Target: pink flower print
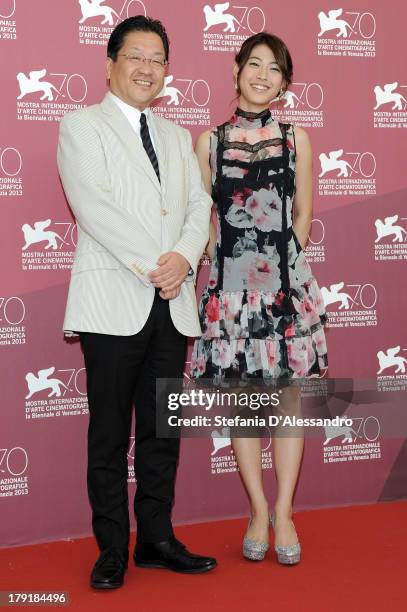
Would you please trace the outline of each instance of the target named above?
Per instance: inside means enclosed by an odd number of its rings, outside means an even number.
[[[285,296],[284,292],[280,290],[276,295],[275,298],[275,303],[277,306],[281,306],[283,302]]]
[[[193,363],[193,369],[196,371],[201,375],[205,372],[206,368],[206,361],[204,356],[199,356]]]
[[[313,336],[313,338],[316,344],[318,354],[323,354],[327,353],[327,351],[326,340],[325,335],[322,329],[319,329]]]
[[[291,322],[287,327],[285,330],[285,337],[287,338],[294,337],[295,335],[295,326],[293,322]]]
[[[257,310],[260,309],[260,292],[258,291],[249,291],[247,295],[248,304],[252,307],[256,308]]]
[[[223,173],[225,177],[242,179],[248,173],[248,169],[237,167],[239,166],[223,166]]]
[[[293,150],[294,150],[294,146],[293,142],[291,138],[287,138],[287,145],[288,149]]]
[[[259,263],[257,268],[259,272],[266,273],[270,273],[271,271],[271,267],[269,262],[267,261],[263,261]]]
[[[290,368],[294,371],[297,376],[306,375],[304,364],[304,357],[303,353],[306,347],[301,343],[291,342],[287,343],[287,347],[288,359]]]
[[[240,354],[244,354],[245,350],[245,343],[246,343],[245,339],[238,339],[235,341],[234,348],[233,350],[233,346],[232,344],[232,349],[236,354],[236,355]]]
[[[230,301],[229,297],[227,293],[223,293],[221,297],[222,310],[227,311],[230,303]]]
[[[226,215],[227,220],[233,227],[249,228],[256,227],[265,232],[276,231],[281,231],[281,213],[279,209],[280,201],[275,190],[262,188],[247,198],[244,207],[232,205],[229,209]]]
[[[277,157],[282,155],[282,145],[271,145],[265,148],[269,156],[272,157]]]
[[[253,224],[262,231],[267,232],[274,231],[281,231],[281,212],[279,209],[280,201],[275,190],[262,188],[258,192],[254,192],[252,196],[247,199],[246,208],[253,216]]]
[[[225,156],[224,154],[225,159],[231,160],[234,161],[246,161],[247,159],[247,152],[243,150],[237,149],[230,149],[226,151],[225,152]]]
[[[268,363],[268,368],[271,369],[274,367],[276,360],[276,352],[275,345],[274,341],[267,341],[266,344],[267,359]]]
[[[324,312],[325,310],[325,306],[323,300],[322,295],[319,290],[316,294],[315,299],[315,305],[319,313],[320,312]]]
[[[229,347],[227,343],[221,341],[214,344],[213,349],[212,356],[213,364],[221,367],[226,368],[230,366],[231,356],[231,352]]]
[[[248,281],[248,286],[252,289],[264,290],[266,286],[269,290],[275,283],[278,278],[279,282],[279,271],[265,255],[259,254],[255,259],[250,262],[247,273]]]
[[[209,299],[205,307],[206,314],[209,324],[214,322],[219,321],[219,301],[216,295],[212,294]]]
[[[225,325],[228,330],[228,334],[230,332],[229,328],[232,321],[233,323],[236,312],[236,305],[234,302],[233,297],[223,292],[221,299],[221,314],[222,318],[225,322]]]
[[[315,306],[311,299],[305,295],[301,304],[299,301],[295,306],[297,310],[300,314],[303,319],[304,323],[309,327],[319,322],[319,316],[316,311]]]
[[[216,245],[215,247],[215,255],[214,253],[215,258],[212,260],[212,264],[210,270],[210,275],[208,281],[208,286],[213,288],[216,284],[218,275],[218,267],[216,257]]]
[[[287,343],[287,348],[289,365],[297,377],[303,377],[307,376],[310,369],[316,359],[312,344],[310,341],[295,341]]]
[[[248,211],[246,205],[242,207],[241,205],[238,206],[232,205],[226,214],[226,219],[231,225],[235,227],[248,228],[252,228],[254,225],[253,217]]]
[[[223,317],[228,327],[233,326],[237,316],[241,310],[242,306],[242,300],[243,292],[235,292],[232,294],[223,294],[222,299],[222,303]]]
[[[232,196],[232,198],[233,206],[242,207],[244,207],[247,199],[253,192],[251,189],[245,188],[243,190],[239,191],[235,191]]]
[[[229,133],[228,140],[234,142],[246,142],[246,135],[247,131],[244,129],[240,127],[234,127],[230,129]]]
[[[252,145],[256,144],[261,141],[270,140],[276,136],[275,132],[274,134],[268,125],[264,127],[254,129],[250,128],[247,130],[241,130],[244,134],[245,143],[246,142]]]
[[[259,128],[257,131],[257,136],[256,141],[268,140],[272,138],[273,136],[269,127],[265,127]]]

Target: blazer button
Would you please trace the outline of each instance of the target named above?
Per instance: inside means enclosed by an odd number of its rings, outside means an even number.
[[[162,208],[161,210],[161,214],[164,216],[166,215],[168,211],[166,209]]]

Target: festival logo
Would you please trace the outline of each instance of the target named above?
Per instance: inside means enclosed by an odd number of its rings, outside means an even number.
[[[339,149],[321,153],[319,156],[321,170],[319,176],[319,196],[367,196],[376,194],[376,159],[372,152],[344,152],[344,149]]]
[[[293,82],[288,90],[281,97],[272,101],[271,106],[271,110],[274,118],[281,122],[288,123],[293,123],[297,126],[305,128],[322,128],[324,125],[324,113],[323,109],[324,93],[322,86],[318,83],[314,82]]]
[[[379,369],[377,373],[379,376],[382,372],[391,368],[394,374],[400,373],[405,374],[406,370],[407,359],[400,354],[401,349],[400,345],[396,347],[390,348],[385,351],[378,351],[377,356],[379,363]],[[403,349],[403,351],[407,351],[407,349]]]
[[[263,10],[255,5],[251,7],[247,6],[233,5],[229,2],[224,3],[210,4],[204,4],[203,9],[204,26],[203,29],[203,50],[211,52],[237,52],[240,48],[245,39],[254,34],[264,31],[266,24],[266,16]]]
[[[375,307],[378,299],[377,291],[374,285],[370,283],[360,284],[345,284],[342,280],[341,282],[332,284],[328,287],[321,287],[321,292],[327,312],[329,326],[340,328],[377,326],[377,315]]]
[[[378,366],[377,375],[377,382],[378,390],[386,392],[397,391],[407,391],[407,375],[406,371],[407,361],[405,355],[407,352],[407,348],[402,348],[401,344],[384,350],[379,350],[377,353]]]
[[[208,82],[202,79],[180,78],[174,78],[174,75],[169,75],[165,77],[163,90],[159,93],[157,106],[154,106],[155,113],[186,127],[195,126],[207,126],[211,125],[211,121],[209,104],[211,96],[211,91]]]
[[[374,16],[371,12],[350,11],[345,11],[341,8],[325,11],[321,11],[317,14],[319,25],[319,31],[317,37],[317,53],[321,56],[331,56],[354,57],[371,58],[376,56],[376,43],[374,39],[376,28],[376,20]]]
[[[218,475],[228,473],[236,473],[238,468],[234,453],[231,447],[230,431],[230,427],[224,427],[220,430],[213,430],[211,433],[212,444],[211,459],[211,475]],[[270,428],[266,427],[267,435],[262,441],[262,469],[272,469],[271,434]]]
[[[88,89],[86,80],[81,74],[49,73],[45,67],[38,70],[34,70],[18,73],[16,77],[19,90],[17,97],[17,119],[35,121],[58,121],[66,113],[86,106],[85,101]]]
[[[397,81],[383,86],[379,85],[374,86],[373,90],[375,99],[375,105],[373,108],[373,126],[376,128],[396,128],[407,127],[407,85],[400,85]]]
[[[314,218],[311,223],[311,228],[308,242],[305,249],[305,253],[307,260],[310,264],[319,263],[324,263],[326,259],[325,232],[325,226],[322,220],[317,218]]]
[[[230,2],[222,3],[215,4],[213,9],[210,5],[205,5],[203,9],[206,21],[206,25],[203,32],[205,32],[212,28],[213,26],[222,25],[223,29],[223,32],[236,32],[236,25],[239,31],[242,27],[242,25],[233,14],[225,12],[230,8]]]
[[[337,37],[342,37],[347,38],[350,32],[355,33],[351,26],[348,22],[343,19],[339,19],[343,12],[343,9],[338,9],[334,10],[330,10],[327,14],[322,11],[318,15],[320,26],[320,31],[318,35],[319,37],[323,36],[326,32],[335,31]]]
[[[21,153],[15,147],[7,146],[0,146],[0,196],[5,197],[21,197],[23,194],[23,179],[21,174],[23,163]]]
[[[325,433],[325,437],[322,450],[324,463],[332,463],[356,461],[376,460],[381,458],[381,444],[379,438],[381,429],[379,421],[375,416],[370,416],[366,417],[352,417],[352,426],[344,425],[337,426],[331,425],[324,427]]]
[[[82,14],[82,16],[79,22],[81,24],[90,19],[97,17],[101,17],[101,25],[107,24],[112,26],[114,22],[113,17],[115,16],[119,20],[119,15],[112,7],[102,4],[106,0],[78,0]]]
[[[77,241],[77,228],[75,223],[71,221],[63,222],[53,222],[50,218],[42,221],[37,221],[32,224],[26,223],[21,227],[24,241],[22,248],[22,270],[28,271],[49,270],[71,270],[74,256],[74,251]],[[39,250],[34,250],[34,247]]]
[[[0,498],[8,497],[23,496],[28,495],[29,491],[29,480],[28,469],[29,463],[28,454],[25,448],[18,446],[10,448],[0,448]]]
[[[28,76],[21,72],[17,74],[17,79],[19,83],[20,93],[17,97],[18,100],[22,99],[28,94],[39,92],[41,95],[40,100],[46,99],[53,102],[55,96],[54,91],[58,97],[62,95],[60,91],[50,82],[41,80],[47,73],[46,68],[38,71],[31,71]]]
[[[141,0],[78,0],[79,16],[79,27],[78,32],[80,44],[89,45],[106,45],[111,33],[118,23],[125,19],[132,16],[141,14],[147,17],[147,11],[145,3]]]
[[[407,218],[400,217],[396,214],[388,217],[383,220],[379,218],[374,221],[376,232],[376,237],[374,245],[374,257],[375,261],[386,261],[407,260]]]
[[[17,23],[15,18],[14,18],[16,10],[16,4],[17,0],[0,0],[0,40],[7,41],[17,40]]]
[[[26,419],[38,419],[54,417],[84,415],[88,414],[88,405],[86,393],[86,381],[85,368],[56,369],[52,366],[45,369],[41,369],[36,372],[28,372],[25,377],[26,382],[25,411]]]
[[[24,323],[26,316],[26,308],[23,299],[17,296],[0,296],[0,346],[23,346],[26,342],[26,328]]]

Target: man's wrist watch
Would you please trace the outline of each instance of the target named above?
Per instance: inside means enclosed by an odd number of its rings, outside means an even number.
[[[188,272],[187,275],[188,277],[192,277],[194,274],[194,270],[190,267]]]

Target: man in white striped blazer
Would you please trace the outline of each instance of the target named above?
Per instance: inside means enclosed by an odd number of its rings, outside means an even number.
[[[163,88],[169,45],[165,30],[160,22],[137,15],[121,22],[112,33],[108,44],[107,73],[110,89],[101,103],[66,115],[61,121],[58,154],[58,165],[64,189],[78,226],[78,242],[71,278],[64,327],[66,334],[79,333],[85,360],[90,417],[88,437],[88,489],[92,512],[92,525],[101,552],[91,574],[91,585],[102,590],[122,586],[128,560],[129,526],[127,480],[127,450],[134,398],[136,409],[135,471],[137,484],[134,506],[137,523],[137,543],[133,558],[138,566],[164,568],[191,573],[207,571],[217,566],[215,559],[191,554],[174,536],[170,517],[180,440],[156,437],[156,378],[182,379],[187,336],[200,335],[194,282],[197,266],[208,239],[211,202],[203,187],[189,132],[152,113],[149,106]]]

